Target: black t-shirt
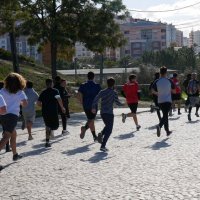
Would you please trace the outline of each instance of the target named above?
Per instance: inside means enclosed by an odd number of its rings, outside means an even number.
[[[63,102],[64,107],[66,107],[69,103],[68,99],[70,96],[66,89],[58,84],[57,84],[53,87],[58,90],[61,98]]]
[[[60,96],[59,91],[56,89],[52,88],[48,88],[44,90],[40,95],[38,101],[42,102],[42,114],[45,115],[57,115],[58,113],[58,105],[57,101],[56,96]]]

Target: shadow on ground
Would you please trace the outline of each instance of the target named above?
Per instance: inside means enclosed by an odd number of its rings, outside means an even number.
[[[166,138],[166,139],[161,140],[163,141],[157,142],[151,146],[148,146],[144,148],[149,148],[153,150],[161,150],[159,149],[170,147],[171,145],[167,143],[167,140],[170,138]]]
[[[107,160],[112,158],[113,157],[108,157],[108,153],[106,152],[98,152],[93,155],[95,156],[93,156],[87,160],[85,160],[81,159],[80,161],[84,162],[88,162],[93,164],[96,163],[103,161],[107,161]]]
[[[118,136],[114,137],[115,139],[122,140],[133,138],[135,136],[134,133],[138,131],[133,131],[135,132],[125,133],[127,134],[122,134]]]
[[[80,147],[70,150],[62,152],[62,154],[66,154],[66,155],[70,156],[78,154],[83,153],[90,151],[90,146],[91,146],[95,143],[93,143]]]
[[[169,118],[170,121],[174,121],[179,119],[180,117],[181,116],[174,118]]]
[[[39,149],[36,149],[31,151],[25,152],[21,155],[23,155],[23,157],[35,156],[44,154],[49,152],[50,148],[45,148],[43,143],[43,147]]]
[[[64,138],[64,137],[60,138],[61,137],[60,135],[53,138],[55,139],[51,140],[50,139],[50,144],[52,144],[52,145],[56,143],[58,143],[66,138]],[[45,143],[45,139],[44,141],[43,139],[44,143],[37,144],[32,146],[33,149],[36,149],[44,147]],[[55,140],[58,138],[59,138],[61,139]]]
[[[190,124],[194,124],[199,122],[200,120],[196,120],[194,121],[187,121],[186,123]]]

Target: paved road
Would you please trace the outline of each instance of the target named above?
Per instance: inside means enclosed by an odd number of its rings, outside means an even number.
[[[131,119],[127,119],[126,123],[122,125],[120,114],[128,109],[115,109],[115,126],[112,135],[108,143],[109,153],[103,153],[99,152],[99,144],[93,143],[91,135],[89,132],[82,141],[79,137],[79,130],[85,119],[82,113],[73,115],[69,123],[70,136],[60,137],[61,128],[56,133],[56,139],[52,141],[52,149],[44,149],[44,130],[42,124],[41,119],[37,119],[34,130],[34,141],[27,141],[26,132],[18,131],[18,151],[25,157],[17,162],[12,162],[12,154],[1,151],[0,159],[0,163],[5,165],[5,169],[0,173],[0,199],[5,200],[17,199],[24,200],[41,200],[45,199],[50,200],[119,200],[200,200],[200,121],[192,114],[193,121],[188,124],[186,112],[179,116],[175,114],[170,120],[170,126],[173,131],[171,138],[166,138],[163,130],[160,138],[156,137],[155,125],[157,124],[156,113],[142,112],[146,109],[140,109],[139,120],[142,127],[137,133]],[[101,120],[98,116],[96,123],[99,132],[103,125]]]

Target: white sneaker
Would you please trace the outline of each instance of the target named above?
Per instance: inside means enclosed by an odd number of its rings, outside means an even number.
[[[70,133],[66,130],[62,130],[62,135],[65,136],[69,134]]]

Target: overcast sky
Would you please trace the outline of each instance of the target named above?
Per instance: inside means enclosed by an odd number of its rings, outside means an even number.
[[[128,9],[145,10],[156,10],[156,11],[173,9],[191,5],[199,2],[199,4],[188,8],[177,11],[172,12],[152,13],[147,13],[131,12],[131,13],[133,17],[142,18],[146,18],[153,21],[157,21],[161,20],[163,22],[171,23],[178,26],[175,27],[184,32],[184,36],[188,37],[189,33],[192,29],[195,30],[200,30],[200,0],[123,0],[124,5],[126,5]]]

